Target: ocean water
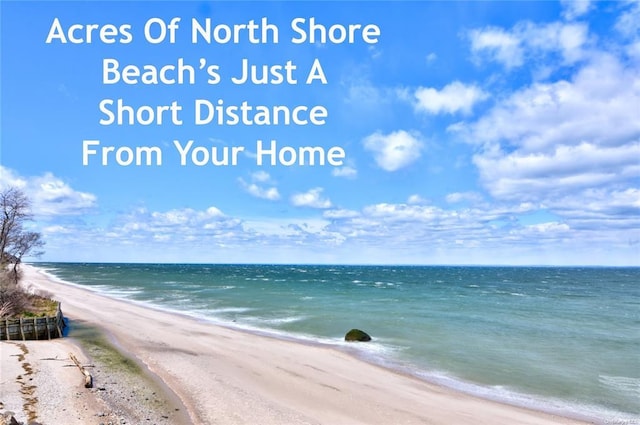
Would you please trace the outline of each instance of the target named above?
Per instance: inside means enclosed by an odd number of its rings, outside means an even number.
[[[265,265],[97,264],[37,263],[55,278],[112,296],[186,314],[215,323],[284,338],[332,346],[376,363],[412,374],[420,378],[483,397],[601,423],[640,423],[640,268],[456,267]],[[372,343],[345,343],[344,334],[351,328],[361,328],[373,336]]]

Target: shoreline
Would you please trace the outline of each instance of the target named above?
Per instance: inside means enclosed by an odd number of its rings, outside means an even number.
[[[55,281],[35,266],[23,266],[25,285],[51,292],[62,304],[63,314],[72,320],[82,320],[107,332],[123,350],[142,363],[182,400],[195,424],[224,423],[348,423],[384,424],[393,422],[446,424],[509,423],[534,424],[577,424],[586,422],[474,396],[372,363],[335,348],[261,335],[242,329],[232,329],[183,314],[176,314],[105,296],[78,286]],[[138,321],[139,325],[127,326]]]

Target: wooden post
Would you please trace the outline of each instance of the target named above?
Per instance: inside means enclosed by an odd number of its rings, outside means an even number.
[[[84,376],[84,387],[87,388],[92,388],[93,384],[92,381],[92,377],[90,373],[82,366],[75,356],[71,353],[69,353],[69,355],[71,359],[79,369],[82,373]]]
[[[61,304],[59,301],[56,317],[56,326],[58,331],[58,335],[61,339],[63,336],[62,328],[64,327],[63,316],[61,310]]]
[[[58,333],[58,337],[61,338],[63,337],[61,326],[62,316],[60,308],[58,306],[58,311],[56,317],[56,326]]]
[[[25,340],[25,336],[23,326],[23,320],[21,317],[19,320],[20,333],[23,341]]]
[[[35,335],[35,339],[38,340],[38,336],[37,321],[36,317],[34,317],[33,320],[34,331]]]
[[[48,340],[51,340],[51,335],[49,323],[50,322],[50,318],[48,316],[45,320],[47,331]],[[54,318],[53,320],[55,320]]]
[[[8,319],[5,319],[5,328],[6,338],[8,342],[11,339],[10,336],[9,330]]]

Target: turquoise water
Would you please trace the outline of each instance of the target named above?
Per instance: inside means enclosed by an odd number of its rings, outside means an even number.
[[[214,322],[281,337],[331,345],[377,363],[411,373],[421,378],[485,397],[603,423],[640,423],[640,268],[462,267],[227,265],[98,264],[38,263],[56,278],[114,296],[184,313]],[[350,344],[342,341],[345,332],[355,327],[368,331],[374,339],[372,343]]]

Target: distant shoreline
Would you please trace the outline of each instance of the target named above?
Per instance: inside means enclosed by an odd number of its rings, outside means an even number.
[[[37,261],[33,262],[23,262],[27,265],[38,268],[45,264],[72,264],[111,265],[177,265],[196,266],[200,265],[211,266],[245,265],[256,266],[269,266],[273,265],[298,267],[296,266],[343,267],[402,267],[435,268],[439,267],[468,268],[562,268],[585,268],[640,269],[640,265],[618,265],[596,264],[564,264],[560,265],[548,264],[465,264],[461,263],[449,264],[412,264],[378,263],[373,264],[361,263],[255,263],[250,262],[216,263],[186,262],[133,262],[111,261],[106,262],[88,261]]]

